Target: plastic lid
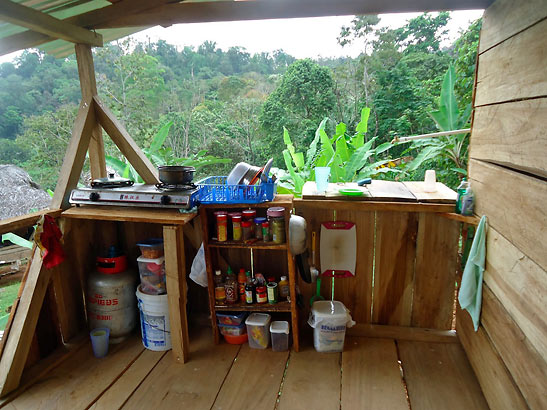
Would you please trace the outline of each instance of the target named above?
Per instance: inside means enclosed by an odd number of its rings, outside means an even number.
[[[216,276],[220,276],[221,274],[221,270],[216,270],[215,273]]]
[[[280,334],[284,333],[285,334],[289,334],[289,323],[286,321],[272,321],[270,327],[270,332]]]
[[[247,220],[246,221],[242,221],[241,223],[242,227],[250,227],[251,225],[251,221]]]
[[[261,224],[267,220],[267,218],[263,217],[256,217],[254,220],[255,223],[260,224]]]
[[[257,313],[252,313],[245,321],[246,325],[257,326],[266,326],[270,323],[271,317],[269,314]]]
[[[280,281],[286,281],[287,280],[287,276],[281,276],[280,279]]]
[[[347,310],[344,304],[338,301],[314,301],[312,308],[312,312],[317,316],[326,316],[330,317],[337,316],[347,316]]]
[[[247,216],[256,215],[256,210],[252,209],[247,209],[249,210],[243,210],[242,213],[243,216]]]
[[[282,217],[284,216],[285,208],[283,207],[269,207],[267,211],[267,215],[270,217]]]
[[[263,227],[268,228],[269,226],[269,222],[267,221],[265,222],[263,222],[262,225]]]
[[[231,215],[232,221],[241,221],[242,217],[241,213],[236,215]]]
[[[152,263],[154,263],[158,265],[162,264],[164,262],[165,258],[164,256],[154,259],[145,258],[142,256],[141,256],[137,258],[137,262]]]
[[[142,247],[163,247],[164,242],[162,238],[149,238],[137,243],[136,245]]]
[[[228,215],[226,214],[216,214],[217,221],[218,220],[227,220]]]

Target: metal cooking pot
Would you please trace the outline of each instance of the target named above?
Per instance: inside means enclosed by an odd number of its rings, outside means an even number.
[[[159,180],[165,184],[174,185],[184,185],[192,183],[195,168],[190,166],[158,166],[159,176]]]

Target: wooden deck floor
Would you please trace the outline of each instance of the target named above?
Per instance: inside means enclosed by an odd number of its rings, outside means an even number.
[[[318,409],[378,409],[400,410],[440,409],[457,410],[489,409],[460,344],[454,343],[428,343],[369,338],[347,338],[345,353],[319,354],[310,346],[304,346],[300,353],[250,349],[248,345],[236,346],[225,344],[213,346],[209,328],[191,333],[191,360],[184,365],[174,363],[170,352],[154,352],[144,349],[137,336],[113,348],[106,358],[94,359],[89,344],[84,344],[70,357],[10,401],[0,401],[0,407],[7,409],[192,409],[257,409],[279,410]]]

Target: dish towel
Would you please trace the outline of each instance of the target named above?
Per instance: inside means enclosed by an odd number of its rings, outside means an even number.
[[[468,311],[473,321],[475,331],[478,331],[482,299],[482,293],[483,273],[485,268],[486,250],[486,216],[483,216],[479,222],[463,274],[458,298],[461,308]]]

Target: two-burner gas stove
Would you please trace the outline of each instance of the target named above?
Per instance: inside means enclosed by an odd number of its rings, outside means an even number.
[[[186,185],[173,185],[159,184],[155,185],[141,184],[135,184],[131,186],[114,187],[99,186],[74,189],[71,193],[69,200],[71,204],[82,205],[80,204],[93,205],[110,205],[142,207],[175,208],[182,209],[190,209],[197,205],[197,197],[198,189],[194,184]]]

